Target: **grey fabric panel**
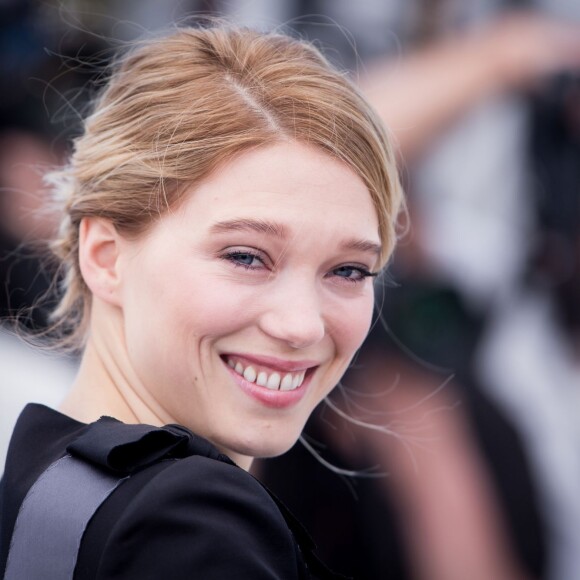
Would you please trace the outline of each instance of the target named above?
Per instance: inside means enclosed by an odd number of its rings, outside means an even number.
[[[6,568],[5,580],[67,580],[73,578],[81,539],[89,521],[100,505],[125,478],[110,475],[87,463],[68,455],[54,463],[43,473],[31,488],[21,506],[15,526]]]

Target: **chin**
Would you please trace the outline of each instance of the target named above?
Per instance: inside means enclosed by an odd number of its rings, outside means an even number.
[[[267,442],[263,439],[249,440],[242,442],[239,441],[228,448],[237,454],[253,458],[269,458],[276,457],[285,453],[291,449],[299,438],[300,432],[291,436],[270,438]]]

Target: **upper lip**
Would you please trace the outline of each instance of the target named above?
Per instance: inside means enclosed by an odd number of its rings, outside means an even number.
[[[288,360],[270,356],[253,355],[231,352],[233,353],[224,353],[222,357],[234,357],[246,360],[250,363],[286,372],[293,372],[305,370],[319,365],[320,363],[314,360]]]

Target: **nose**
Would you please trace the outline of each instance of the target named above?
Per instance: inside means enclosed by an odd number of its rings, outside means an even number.
[[[314,282],[294,280],[292,283],[279,281],[269,294],[260,321],[261,330],[270,336],[285,343],[295,349],[303,349],[316,344],[324,337],[326,331],[321,301]]]

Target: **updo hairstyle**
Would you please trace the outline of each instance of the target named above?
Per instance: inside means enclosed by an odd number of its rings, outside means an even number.
[[[167,36],[141,43],[120,59],[108,83],[85,122],[83,134],[76,139],[68,165],[46,177],[64,208],[61,229],[52,247],[62,264],[63,278],[59,303],[52,315],[53,329],[58,332],[60,345],[71,350],[82,348],[88,331],[91,294],[82,277],[78,259],[80,219],[92,216],[108,219],[124,236],[139,237],[170,208],[178,206],[186,189],[204,180],[215,170],[246,150],[285,141],[296,141],[316,147],[343,161],[366,183],[377,212],[382,246],[381,266],[387,262],[396,240],[396,220],[403,200],[393,152],[380,120],[345,75],[335,70],[315,47],[306,42],[276,33],[263,33],[221,24],[196,28],[178,28]]]

